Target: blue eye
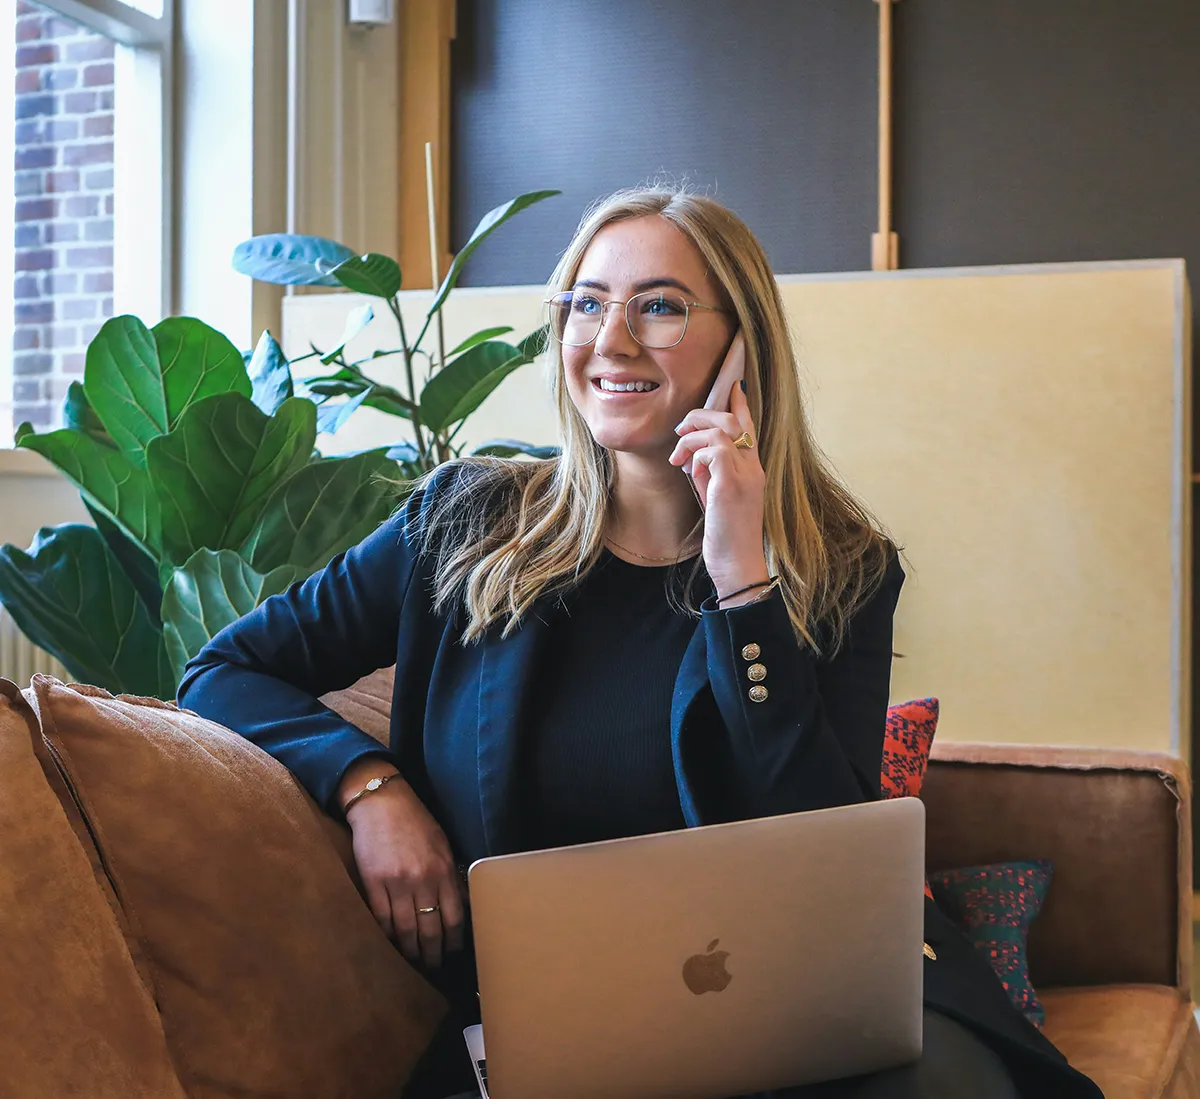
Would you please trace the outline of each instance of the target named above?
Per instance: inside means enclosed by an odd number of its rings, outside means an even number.
[[[661,295],[648,300],[644,303],[641,311],[644,315],[655,316],[679,316],[686,310],[682,303]]]
[[[575,294],[571,297],[571,308],[572,312],[581,313],[587,315],[594,315],[599,312],[601,308],[600,300],[592,296]]]

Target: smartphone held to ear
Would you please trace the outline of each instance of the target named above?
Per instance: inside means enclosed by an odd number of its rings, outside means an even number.
[[[745,371],[745,340],[739,329],[732,342],[703,407],[707,410],[728,412],[731,408],[732,387],[743,380]]]
[[[740,329],[733,340],[703,406],[705,410],[727,412],[731,410],[732,388],[743,380],[745,371],[745,341]],[[691,459],[681,466],[685,474],[691,479]]]

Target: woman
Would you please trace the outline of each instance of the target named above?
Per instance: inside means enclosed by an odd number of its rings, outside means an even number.
[[[468,924],[458,867],[485,856],[877,799],[891,660],[892,618],[903,576],[895,550],[824,464],[808,433],[782,304],[764,253],[742,222],[711,199],[665,190],[618,192],[588,213],[551,279],[551,380],[562,436],[562,457],[537,463],[475,459],[443,467],[423,483],[391,521],[309,580],[270,600],[222,632],[187,666],[179,703],[242,732],[289,767],[329,813],[346,814],[369,905],[407,958],[422,963],[457,1008],[407,1093],[435,1098],[473,1085],[459,1034],[476,1010]],[[928,902],[926,936],[939,958],[926,963],[926,1050],[916,1066],[795,1091],[797,1095],[873,1097],[1099,1095],[1014,1009],[985,963]],[[315,697],[396,663],[390,753],[319,704]],[[706,395],[739,332],[745,348],[745,382],[733,389],[729,410],[703,410]]]

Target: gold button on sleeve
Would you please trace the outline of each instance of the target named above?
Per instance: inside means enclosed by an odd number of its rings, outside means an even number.
[[[768,691],[765,686],[757,685],[749,689],[748,696],[752,702],[759,703],[764,702],[768,697]]]
[[[747,677],[753,682],[758,683],[765,679],[767,675],[767,670],[766,666],[760,663],[751,664],[747,671]]]
[[[750,643],[743,647],[741,654],[746,661],[752,661],[757,660],[761,653],[761,647],[756,643]]]

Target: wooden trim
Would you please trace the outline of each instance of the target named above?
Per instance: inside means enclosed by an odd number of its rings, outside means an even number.
[[[442,256],[441,271],[449,268],[450,154],[450,44],[455,36],[455,0],[403,0],[397,22],[400,36],[400,102],[398,255],[405,289],[431,288],[432,284],[426,195],[425,142],[433,142],[439,251]]]
[[[899,266],[899,237],[891,228],[893,182],[892,178],[893,156],[892,149],[893,31],[892,8],[896,0],[875,0],[879,7],[878,143],[879,151],[878,176],[878,207],[879,229],[872,237],[872,270],[896,270]]]

